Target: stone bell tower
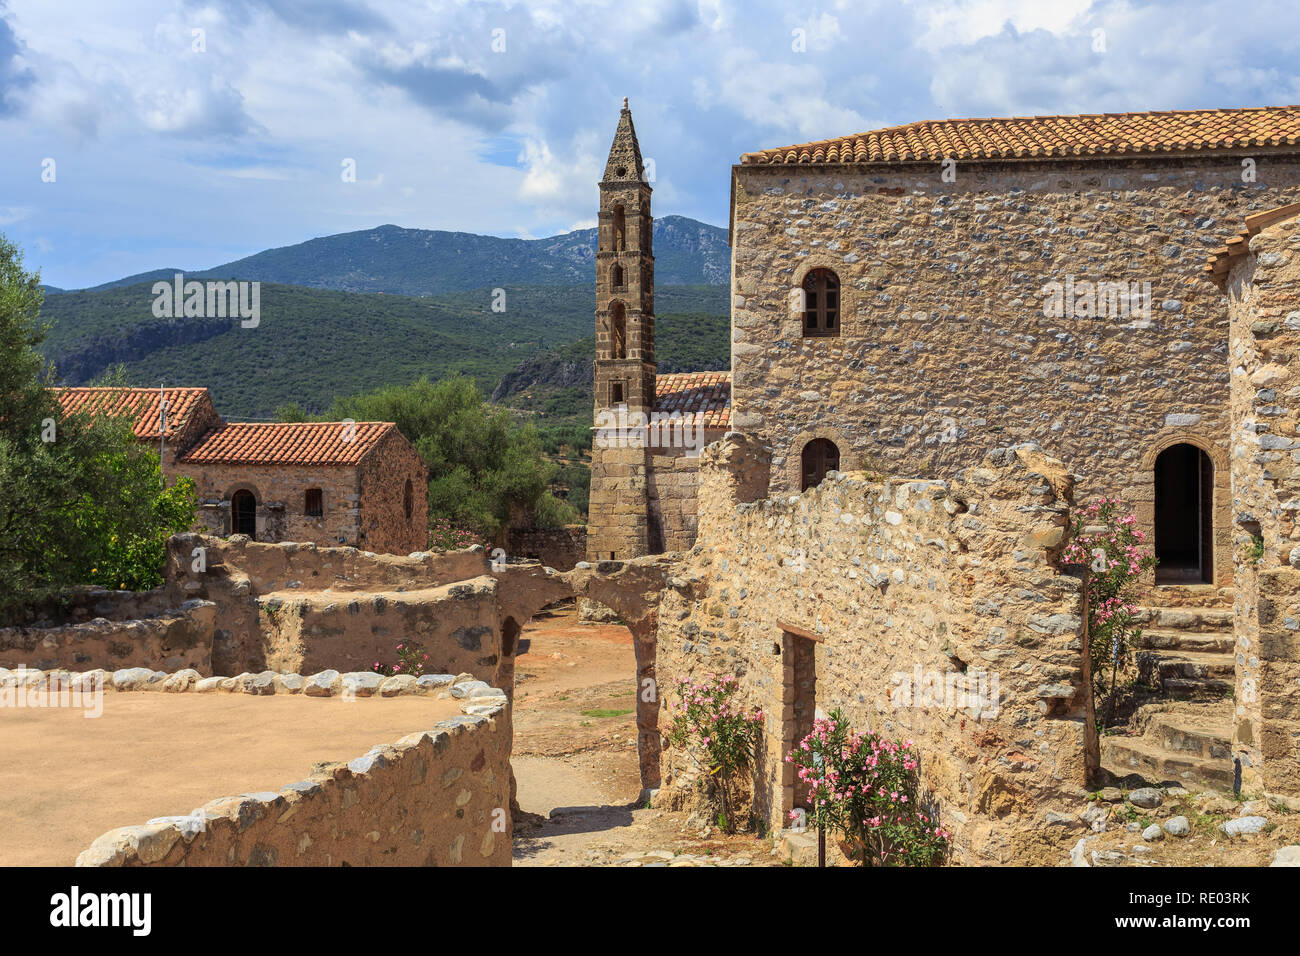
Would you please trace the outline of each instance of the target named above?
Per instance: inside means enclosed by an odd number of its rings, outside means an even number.
[[[588,557],[593,560],[625,559],[645,554],[650,550],[647,454],[644,426],[654,409],[656,374],[654,350],[654,326],[651,194],[626,97],[599,190],[598,241],[596,259],[596,352],[594,364],[595,416],[588,535]]]

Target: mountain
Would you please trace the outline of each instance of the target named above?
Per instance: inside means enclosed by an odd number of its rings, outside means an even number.
[[[426,296],[506,286],[572,286],[593,281],[597,229],[585,229],[543,239],[525,240],[384,225],[375,228],[313,239],[291,246],[272,249],[201,271],[185,272],[187,279],[240,279],[341,291]],[[657,286],[729,284],[730,256],[725,229],[680,216],[667,216],[654,221],[653,242]],[[159,269],[106,283],[87,291],[100,291],[171,279],[177,269]]]
[[[211,389],[218,409],[229,418],[269,418],[278,406],[294,402],[311,412],[325,412],[336,398],[379,387],[461,372],[474,378],[486,394],[533,357],[569,347],[570,360],[590,362],[595,295],[593,286],[505,285],[505,312],[493,312],[493,287],[420,297],[347,292],[263,282],[259,325],[244,329],[237,319],[160,319],[153,316],[151,282],[136,285],[47,295],[41,317],[52,324],[41,351],[54,362],[62,384],[84,384],[119,362],[132,384],[204,385]],[[729,357],[727,321],[728,288],[720,285],[665,286],[656,290],[658,350],[663,371],[684,363],[693,368],[726,367]],[[542,417],[573,414],[590,392],[590,365],[584,366],[585,383],[571,371],[566,384],[541,382],[531,392],[520,382],[501,395],[507,403]],[[547,405],[548,395],[574,389],[563,405]],[[551,378],[549,370],[533,378]]]

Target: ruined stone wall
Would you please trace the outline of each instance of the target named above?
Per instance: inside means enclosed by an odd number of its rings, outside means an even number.
[[[408,556],[378,555],[349,548],[318,548],[313,545],[256,543],[237,536],[227,539],[182,534],[169,540],[167,580],[175,595],[210,600],[217,607],[212,656],[212,673],[226,676],[265,670],[369,670],[375,662],[394,663],[397,643],[416,643],[430,655],[429,670],[471,674],[496,686],[511,686],[513,648],[506,648],[502,628],[509,618],[521,627],[537,609],[571,592],[563,581],[535,566],[494,569],[481,546],[457,552],[418,553]],[[201,570],[196,570],[196,548],[201,551]]]
[[[146,617],[125,617],[113,620],[104,617],[76,620],[61,624],[0,628],[0,668],[24,667],[78,671],[93,668],[112,670],[131,667],[146,667],[168,671],[191,668],[205,675],[211,674],[211,659],[216,606],[209,602],[189,600],[172,609],[151,613]],[[124,602],[126,610],[131,609],[131,602]]]
[[[1255,152],[1258,183],[1243,184],[1241,156],[1097,162],[957,162],[955,183],[941,182],[941,167],[736,167],[733,229],[733,427],[762,436],[773,448],[772,493],[799,489],[799,452],[812,437],[828,437],[840,447],[843,469],[869,468],[881,460],[887,473],[942,478],[977,462],[986,448],[1035,440],[1081,475],[1080,495],[1119,494],[1133,503],[1148,532],[1153,522],[1153,449],[1184,440],[1210,451],[1227,446],[1227,322],[1215,291],[1198,277],[1206,253],[1234,231],[1246,213],[1300,198],[1300,165],[1292,154]],[[1150,317],[1048,318],[1043,313],[1045,283],[1075,281],[1151,283]],[[832,268],[842,281],[841,336],[804,339],[795,291],[816,267]],[[1222,587],[1232,579],[1227,482],[1216,481],[1215,579]]]
[[[422,551],[428,547],[428,470],[423,460],[403,436],[394,432],[385,436],[358,468],[360,505],[358,546],[372,551],[400,554]],[[409,517],[407,511],[408,500],[410,505]]]
[[[802,640],[813,644],[814,673],[805,675],[819,713],[840,707],[856,727],[915,741],[922,758],[922,789],[931,793],[942,824],[952,830],[961,862],[1023,862],[1059,859],[1048,816],[1084,791],[1086,777],[1081,592],[1077,579],[1060,575],[1052,563],[1067,526],[1073,483],[1062,465],[1031,445],[999,450],[946,481],[891,479],[881,484],[846,474],[798,496],[756,499],[764,469],[762,448],[753,438],[733,435],[705,450],[701,466],[702,523],[696,545],[664,594],[658,611],[657,678],[663,697],[661,727],[666,733],[680,677],[736,674],[746,703],[764,709],[763,740],[754,783],[753,812],[770,827],[784,826],[796,798],[793,769],[782,759],[794,743],[795,676],[791,662]],[[996,690],[996,712],[942,696],[928,707],[920,685],[909,705],[904,688],[919,671],[927,685],[976,691],[984,670],[987,697]],[[670,749],[664,760],[666,798],[677,805],[692,800],[698,772],[685,754]]]
[[[1300,222],[1291,219],[1267,228],[1249,241],[1249,253],[1239,259],[1229,274],[1228,311],[1231,319],[1232,509],[1236,522],[1235,638],[1236,682],[1233,751],[1241,762],[1243,789],[1261,788],[1270,795],[1300,799],[1300,521],[1300,310]]]
[[[201,529],[208,533],[222,535],[231,533],[231,495],[244,488],[252,493],[256,502],[256,540],[269,542],[290,541],[315,543],[323,546],[358,545],[360,532],[361,492],[357,468],[338,466],[315,467],[290,465],[261,466],[228,464],[194,465],[181,462],[179,472],[195,480],[200,505],[198,519]],[[312,488],[322,489],[323,514],[320,518],[306,515],[306,491]]]
[[[367,866],[510,866],[512,861],[511,768],[512,729],[509,706],[503,691],[479,686],[478,697],[464,698],[463,715],[437,723],[344,763],[322,767],[308,777],[274,791],[216,798],[187,816],[163,818],[106,832],[78,857],[77,866]],[[299,675],[281,675],[279,694],[304,685]],[[189,681],[172,689],[193,692],[205,688]],[[384,706],[381,700],[357,702],[357,706]]]

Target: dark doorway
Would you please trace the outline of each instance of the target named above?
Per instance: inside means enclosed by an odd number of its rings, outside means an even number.
[[[839,450],[835,444],[824,438],[818,438],[807,443],[802,450],[801,457],[802,472],[801,491],[805,491],[822,483],[828,471],[839,471]]]
[[[256,538],[256,502],[251,492],[241,489],[233,494],[231,500],[231,534],[245,534],[251,538]]]
[[[1213,465],[1204,451],[1190,444],[1177,444],[1161,452],[1156,461],[1154,471],[1155,504],[1154,541],[1157,560],[1156,578],[1158,583],[1204,583],[1212,580],[1213,527],[1212,522],[1213,487]]]
[[[787,631],[783,633],[784,683],[783,704],[792,716],[784,722],[782,759],[813,731],[816,711],[816,641]],[[808,797],[808,787],[795,777],[791,809],[811,809]]]

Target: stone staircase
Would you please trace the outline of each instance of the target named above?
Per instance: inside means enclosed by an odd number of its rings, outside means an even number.
[[[1118,779],[1135,775],[1150,783],[1173,781],[1190,788],[1232,791],[1235,772],[1230,745],[1234,686],[1233,615],[1231,590],[1203,586],[1155,587],[1141,614],[1143,630],[1138,657],[1140,667],[1152,677],[1157,690],[1139,705],[1130,723],[1130,736],[1107,735],[1101,738],[1102,767]]]

